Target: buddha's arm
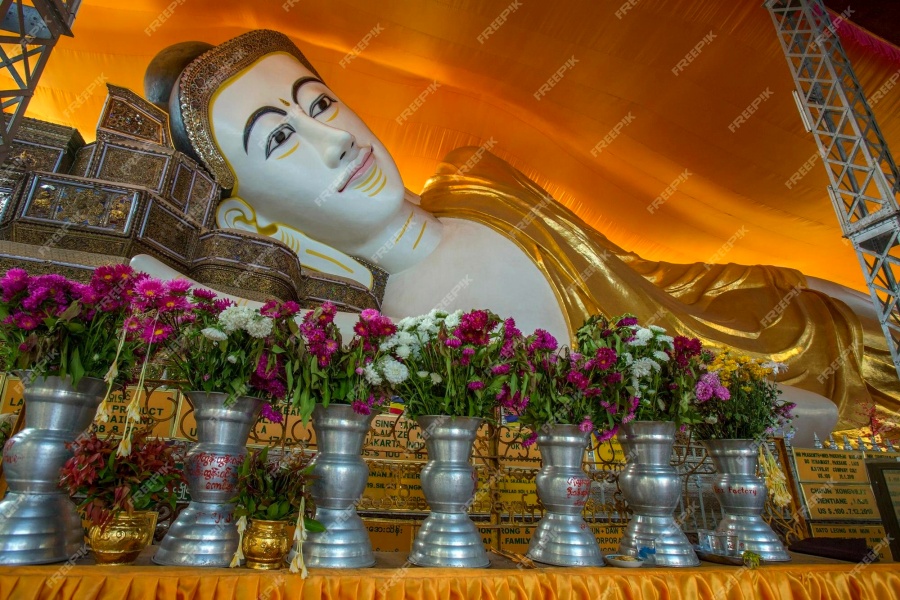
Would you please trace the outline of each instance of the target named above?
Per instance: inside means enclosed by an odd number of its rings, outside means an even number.
[[[197,282],[158,260],[148,255],[141,254],[131,258],[130,265],[137,271],[147,273],[152,277],[164,280],[177,279],[183,279],[191,282],[193,286],[210,290],[222,297],[227,298],[240,305],[244,305],[253,308],[261,307],[262,303],[219,291],[215,289]],[[359,316],[354,313],[338,312],[335,319],[335,323],[338,327],[343,338],[350,340],[354,334],[353,327]]]

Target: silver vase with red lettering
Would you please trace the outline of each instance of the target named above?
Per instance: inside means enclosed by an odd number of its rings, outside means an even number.
[[[420,476],[422,489],[431,511],[416,534],[408,560],[412,564],[425,567],[488,567],[490,563],[479,531],[467,513],[477,494],[477,477],[471,462],[473,448],[482,419],[473,417],[454,417],[438,415],[417,417],[417,422],[422,429],[428,453],[428,461]]]
[[[104,396],[107,387],[103,380],[84,376],[76,387],[71,386],[71,377],[34,377],[33,372],[23,372],[25,411],[25,428],[7,441],[3,453],[3,469],[9,491],[0,504],[0,565],[40,564],[65,561],[83,556],[84,536],[81,519],[67,493],[59,489],[59,470],[73,454],[65,445],[75,440],[90,424]]]
[[[724,515],[717,528],[718,532],[735,534],[746,550],[756,553],[765,561],[791,561],[781,540],[761,516],[767,497],[767,488],[764,478],[757,476],[759,465],[759,443],[754,440],[723,440],[702,441],[718,472],[712,478],[713,490],[723,510]]]
[[[674,515],[682,491],[682,479],[670,462],[675,439],[676,426],[673,422],[651,421],[633,421],[622,425],[618,435],[618,439],[626,456],[627,465],[619,476],[618,482],[627,503],[633,513],[619,546],[619,553],[639,557],[650,551],[657,566],[685,567],[698,566],[700,562]],[[649,544],[644,545],[644,540],[653,542],[652,552]]]
[[[546,511],[532,536],[527,556],[534,561],[557,566],[602,566],[604,562],[595,536],[581,515],[590,493],[591,481],[582,468],[585,450],[589,440],[590,432],[582,432],[577,425],[557,424],[538,434],[537,444],[542,460],[542,468],[536,477],[537,494]]]
[[[262,407],[262,399],[243,396],[226,406],[227,394],[194,391],[184,393],[194,409],[198,441],[186,455],[184,470],[192,502],[179,515],[166,534],[153,558],[153,562],[163,565],[208,567],[228,567],[237,548],[239,537],[233,517],[234,504],[230,501],[236,496],[238,472],[246,454],[246,444],[250,430],[254,424]]]

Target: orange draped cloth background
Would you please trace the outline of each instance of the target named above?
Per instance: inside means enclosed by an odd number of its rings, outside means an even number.
[[[59,566],[0,568],[0,599],[117,600],[221,600],[321,598],[332,600],[394,599],[479,598],[483,600],[529,599],[592,600],[743,600],[751,599],[840,600],[886,600],[900,597],[900,572],[895,564],[873,564],[854,571],[854,564],[789,564],[761,567],[756,570],[708,565],[697,568],[675,569],[550,568],[530,570],[508,569],[476,569],[472,570],[419,568],[334,571],[314,570],[306,581],[285,571],[267,572],[244,570],[147,567],[112,567],[76,566],[53,580]]]
[[[688,264],[699,261],[784,266],[866,292],[854,249],[845,243],[825,188],[828,180],[812,136],[805,132],[790,92],[794,86],[770,17],[759,0],[720,1],[686,0],[519,2],[504,0],[335,0],[330,2],[217,0],[83,0],[73,29],[76,37],[59,40],[28,109],[30,116],[77,127],[91,141],[105,96],[105,81],[143,93],[143,73],[154,54],[171,44],[193,39],[217,44],[254,28],[276,29],[293,38],[342,101],[351,106],[381,139],[396,160],[407,187],[418,193],[448,153],[458,147],[490,145],[491,152],[513,165],[617,245],[650,261]],[[900,63],[848,40],[846,50],[890,147],[900,150]],[[746,122],[733,124],[757,98],[764,98]],[[742,227],[747,232],[725,253],[721,248]],[[418,105],[413,103],[435,81],[440,85]],[[657,198],[665,200],[651,214],[647,207]],[[785,184],[803,168],[803,174],[789,187]],[[412,116],[400,118],[413,105]]]

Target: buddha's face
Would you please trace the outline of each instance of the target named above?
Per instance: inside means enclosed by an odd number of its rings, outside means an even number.
[[[288,225],[318,240],[336,246],[358,243],[381,231],[402,206],[404,189],[398,169],[383,145],[355,113],[292,55],[279,53],[266,55],[227,81],[214,95],[209,106],[214,139],[237,179],[233,194],[253,206],[261,233],[274,224]]]

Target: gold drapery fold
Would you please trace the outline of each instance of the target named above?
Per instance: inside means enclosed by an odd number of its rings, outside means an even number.
[[[900,407],[900,386],[887,355],[886,343],[879,331],[865,331],[862,323],[844,302],[807,287],[805,276],[796,270],[772,266],[698,263],[684,265],[644,260],[610,242],[515,168],[493,155],[468,147],[450,152],[422,193],[422,206],[440,217],[470,219],[486,225],[517,243],[543,272],[557,295],[572,332],[590,314],[601,312],[610,315],[631,312],[646,321],[655,322],[678,334],[695,335],[711,346],[730,346],[757,356],[787,363],[789,368],[781,381],[829,397],[838,405],[841,428],[861,425],[859,403],[875,395],[885,416],[896,416]]]
[[[753,599],[834,600],[880,600],[900,597],[900,573],[894,564],[874,564],[855,571],[852,564],[762,566],[757,570],[705,565],[691,569],[641,569],[633,571],[609,568],[552,568],[532,570],[504,569],[471,569],[462,576],[458,569],[411,568],[407,570],[377,569],[331,571],[314,569],[306,581],[285,571],[264,573],[242,570],[159,567],[116,567],[74,566],[63,576],[53,577],[59,566],[0,567],[0,600],[14,599],[101,600],[224,600],[254,598],[277,600],[292,598],[326,598],[330,600],[399,599],[478,598],[485,600],[525,600],[547,598],[574,600],[741,600]]]

